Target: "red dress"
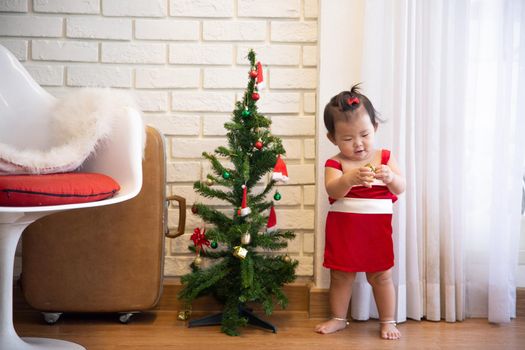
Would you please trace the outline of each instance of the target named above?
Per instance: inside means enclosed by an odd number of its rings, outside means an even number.
[[[327,216],[324,261],[323,266],[332,269],[350,272],[374,272],[387,270],[394,265],[394,261],[391,219],[392,221],[393,204],[397,198],[382,181],[375,180],[370,189],[364,186],[353,186],[345,197],[335,200],[329,197],[331,205]],[[390,157],[390,151],[382,149],[381,164],[387,164]],[[342,171],[342,165],[334,160],[328,160],[325,165]]]

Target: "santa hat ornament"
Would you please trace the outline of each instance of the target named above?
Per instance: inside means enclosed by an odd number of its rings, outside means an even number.
[[[266,231],[269,233],[272,233],[277,230],[277,221],[274,207],[272,206],[270,210],[270,213],[268,219]]]
[[[286,166],[286,165],[279,154],[273,170],[272,176],[272,180],[277,181],[287,182],[288,180],[288,174]]]
[[[242,186],[243,190],[243,194],[241,206],[240,215],[244,217],[245,216],[249,215],[251,213],[251,209],[247,206],[247,189],[246,185],[243,184]]]
[[[263,74],[262,65],[260,62],[257,62],[256,66],[256,70],[257,74],[256,79],[257,87],[262,90],[265,86]]]

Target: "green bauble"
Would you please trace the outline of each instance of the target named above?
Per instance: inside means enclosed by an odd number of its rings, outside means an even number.
[[[222,175],[222,176],[224,179],[228,179],[232,176],[231,175],[228,171],[224,171]]]
[[[278,192],[276,192],[274,196],[274,199],[277,201],[281,200],[282,197],[280,193]]]
[[[249,117],[251,114],[251,112],[247,109],[246,109],[242,111],[242,116],[245,118]]]
[[[210,245],[211,245],[211,248],[216,249],[218,247],[218,243],[216,241],[212,241]]]

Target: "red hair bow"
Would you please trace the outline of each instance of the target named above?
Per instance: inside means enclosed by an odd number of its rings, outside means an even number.
[[[358,97],[350,97],[352,98],[348,98],[347,101],[348,105],[352,106],[360,103],[360,101]]]

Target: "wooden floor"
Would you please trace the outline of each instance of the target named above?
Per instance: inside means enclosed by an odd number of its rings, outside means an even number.
[[[19,335],[61,339],[76,342],[91,350],[136,349],[158,349],[189,350],[194,349],[219,350],[241,349],[245,350],[266,349],[308,350],[313,349],[449,349],[525,349],[525,317],[518,317],[509,324],[501,325],[490,324],[484,319],[471,319],[459,323],[409,321],[398,326],[403,334],[403,339],[396,341],[381,340],[378,336],[378,325],[376,321],[352,322],[348,328],[335,334],[325,335],[316,334],[313,329],[319,320],[309,319],[306,312],[279,311],[267,319],[279,328],[277,334],[251,327],[244,328],[240,337],[227,336],[220,332],[217,326],[210,327],[188,328],[186,322],[176,320],[176,311],[158,311],[136,315],[127,325],[120,324],[115,314],[90,315],[64,314],[56,325],[46,325],[38,312],[25,308],[15,310],[14,319],[16,329]]]

